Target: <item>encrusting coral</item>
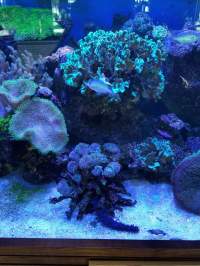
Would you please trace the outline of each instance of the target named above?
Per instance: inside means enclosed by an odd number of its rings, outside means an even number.
[[[14,140],[27,140],[37,149],[43,154],[46,154],[50,152],[57,153],[61,151],[68,142],[68,137],[67,130],[64,117],[59,109],[50,101],[45,99],[37,98],[38,97],[28,100],[24,102],[16,109],[15,113],[12,117],[10,122],[9,131],[11,135]]]

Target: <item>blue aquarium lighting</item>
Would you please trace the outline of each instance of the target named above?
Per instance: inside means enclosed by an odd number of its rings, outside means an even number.
[[[200,0],[0,0],[0,238],[45,238],[159,240],[200,240]]]
[[[4,0],[0,0],[0,6],[4,6],[6,1]]]

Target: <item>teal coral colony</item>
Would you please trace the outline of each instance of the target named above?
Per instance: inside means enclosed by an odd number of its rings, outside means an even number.
[[[165,240],[200,240],[200,64],[200,1],[114,0],[29,0],[0,0],[0,194],[0,238],[43,238]]]
[[[162,42],[151,39],[147,37],[143,38],[133,32],[128,31],[108,32],[102,30],[92,33],[90,33],[82,40],[79,43],[80,48],[73,53],[66,56],[66,62],[61,64],[61,67],[64,71],[65,81],[67,85],[75,88],[79,87],[82,93],[89,91],[84,82],[90,79],[98,78],[99,79],[103,77],[111,84],[112,91],[116,94],[121,94],[126,93],[131,96],[135,96],[147,98],[151,98],[156,100],[160,98],[164,90],[165,82],[161,67],[166,55],[162,46]],[[133,79],[132,81],[131,75],[133,75]]]

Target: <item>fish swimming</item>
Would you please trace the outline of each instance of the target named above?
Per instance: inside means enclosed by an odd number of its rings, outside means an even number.
[[[91,90],[95,92],[99,95],[111,95],[111,96],[115,95],[115,94],[112,89],[112,84],[107,81],[106,81],[105,77],[104,77],[97,79],[98,78],[91,79],[86,82],[84,82],[84,85],[88,87]]]
[[[185,88],[188,89],[190,85],[189,84],[189,83],[184,77],[180,75],[180,77],[182,81]]]

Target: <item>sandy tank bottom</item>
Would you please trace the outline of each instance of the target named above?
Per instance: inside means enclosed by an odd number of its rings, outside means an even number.
[[[124,208],[123,212],[116,212],[116,219],[127,224],[133,224],[138,225],[140,229],[140,233],[136,234],[114,231],[97,224],[95,227],[90,224],[95,221],[95,216],[91,215],[87,215],[82,221],[78,221],[74,218],[67,220],[65,214],[68,204],[68,200],[65,200],[55,205],[49,203],[49,199],[53,197],[59,196],[54,183],[41,186],[37,186],[31,185],[22,180],[19,175],[15,174],[6,177],[0,178],[0,238],[36,238],[95,239],[130,239],[147,240],[151,239],[160,240],[200,240],[200,220],[199,216],[189,213],[181,209],[176,203],[173,196],[172,187],[167,184],[152,184],[147,181],[135,180],[127,182],[126,186],[133,198],[137,200],[137,204],[133,207]],[[155,234],[150,233],[149,230],[154,230]]]

